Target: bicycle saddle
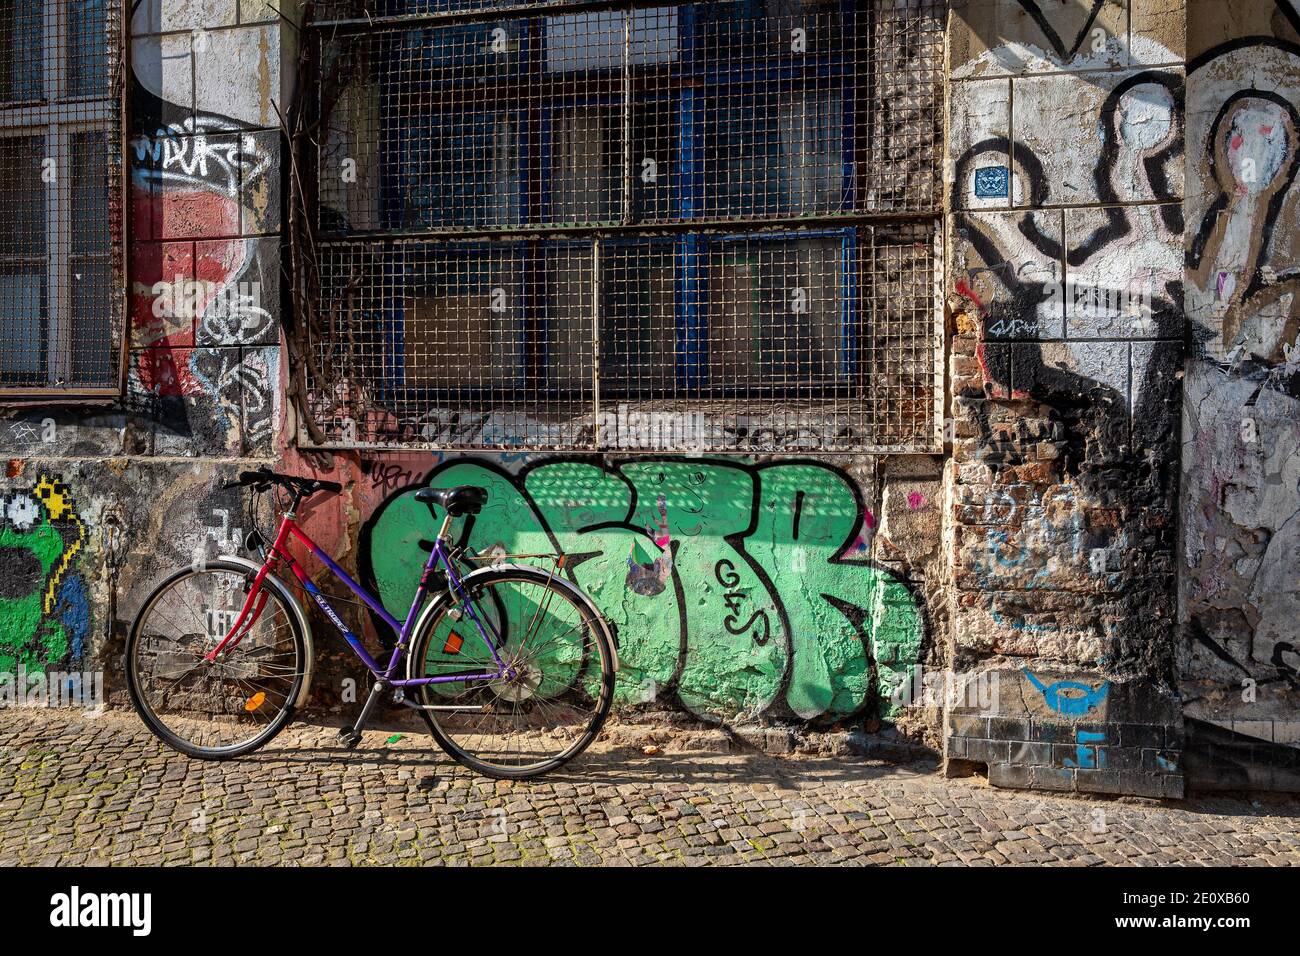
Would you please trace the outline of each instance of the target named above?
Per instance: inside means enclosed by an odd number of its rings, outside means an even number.
[[[425,488],[416,493],[415,500],[443,508],[450,516],[458,516],[466,514],[474,515],[480,512],[488,497],[487,489],[476,486],[457,486],[444,489]]]

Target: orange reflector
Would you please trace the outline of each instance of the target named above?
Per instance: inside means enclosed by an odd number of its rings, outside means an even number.
[[[266,699],[266,692],[258,692],[246,701],[244,708],[247,712],[253,712],[262,706]]]
[[[463,640],[453,629],[450,633],[448,638],[443,647],[443,653],[448,654],[458,654],[463,644]]]
[[[562,555],[558,557],[557,566],[559,569],[563,569],[565,567],[567,559],[567,555]]]

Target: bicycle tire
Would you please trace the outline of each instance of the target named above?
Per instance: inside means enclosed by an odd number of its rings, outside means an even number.
[[[496,584],[523,580],[559,594],[577,610],[594,641],[599,670],[597,675],[585,675],[595,686],[595,708],[582,734],[560,753],[530,764],[511,766],[494,763],[466,750],[440,725],[437,711],[419,710],[439,747],[460,764],[484,775],[498,779],[529,779],[553,771],[581,754],[597,738],[612,705],[617,659],[616,651],[607,625],[595,604],[569,581],[534,567],[518,565],[499,565],[477,570],[463,578],[464,587],[471,594]],[[445,594],[425,609],[417,623],[406,665],[407,677],[423,677],[430,644],[446,614],[459,603],[449,594]],[[426,705],[440,701],[426,688],[418,688],[413,694],[420,703]]]
[[[292,720],[311,667],[309,646],[296,610],[297,604],[285,586],[270,574],[264,577],[262,587],[269,592],[268,601],[280,602],[292,638],[297,664],[285,704],[263,731],[250,740],[223,747],[205,747],[197,745],[174,732],[148,702],[141,688],[138,655],[142,638],[142,629],[150,612],[164,595],[180,582],[201,573],[226,571],[250,579],[256,574],[256,568],[237,560],[217,559],[204,562],[201,566],[178,569],[159,582],[143,603],[133,622],[125,645],[124,664],[128,694],[136,712],[149,730],[167,746],[190,757],[209,760],[228,760],[253,752],[268,743]]]

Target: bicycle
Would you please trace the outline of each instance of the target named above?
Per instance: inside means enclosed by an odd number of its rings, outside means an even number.
[[[287,725],[309,692],[314,650],[310,625],[301,605],[275,571],[285,564],[375,679],[356,722],[339,730],[339,744],[353,750],[380,699],[390,693],[394,702],[419,711],[438,745],[459,763],[493,778],[524,779],[551,771],[579,755],[596,738],[611,706],[618,660],[610,628],[592,601],[556,571],[525,564],[492,564],[461,574],[456,565],[467,556],[449,540],[454,519],[480,513],[488,492],[477,486],[420,489],[414,498],[445,513],[436,539],[419,543],[430,552],[404,623],[397,620],[308,536],[295,519],[303,501],[319,492],[341,492],[339,483],[274,473],[266,467],[224,483],[223,488],[252,487],[254,495],[281,488],[293,496],[268,551],[255,531],[249,541],[261,554],[261,564],[236,554],[199,562],[168,575],[147,597],[129,632],[125,649],[127,686],[134,708],[149,729],[168,746],[191,757],[220,760],[246,755],[265,745]],[[286,546],[293,537],[397,635],[386,665],[373,659]],[[518,554],[516,558],[552,557],[560,571],[562,557]]]

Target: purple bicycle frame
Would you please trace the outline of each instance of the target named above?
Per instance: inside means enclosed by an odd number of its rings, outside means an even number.
[[[251,629],[265,604],[265,599],[258,600],[264,579],[281,560],[287,564],[305,590],[314,600],[372,674],[394,688],[413,687],[427,684],[509,677],[513,674],[502,660],[498,648],[499,632],[490,636],[467,593],[444,547],[441,533],[435,540],[405,621],[401,623],[388,613],[381,603],[355,581],[296,524],[291,514],[282,517],[275,541],[255,578],[239,615],[224,638],[207,656],[213,661],[232,639],[236,643]],[[445,570],[452,594],[459,597],[496,663],[497,671],[482,671],[414,678],[394,678],[394,674],[404,658],[414,626],[428,594],[431,576],[440,564]],[[386,666],[382,666],[371,657],[359,640],[343,622],[305,571],[284,546],[290,536],[296,538],[337,578],[397,634],[397,642]]]

